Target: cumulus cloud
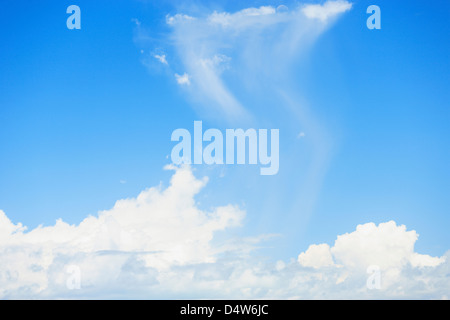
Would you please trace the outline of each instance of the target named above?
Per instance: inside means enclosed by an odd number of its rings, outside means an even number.
[[[371,223],[358,226],[355,231],[338,236],[333,246],[326,244],[312,245],[296,259],[289,261],[266,262],[253,253],[260,241],[270,241],[270,237],[237,238],[228,233],[231,228],[242,226],[245,212],[231,204],[206,211],[199,208],[194,198],[207,184],[208,178],[197,179],[189,167],[167,167],[175,171],[167,188],[160,186],[147,189],[134,198],[119,200],[111,209],[86,218],[78,225],[70,225],[59,219],[54,226],[41,227],[28,231],[22,224],[13,224],[4,212],[0,210],[0,298],[243,298],[284,298],[288,299],[343,298],[444,298],[450,288],[449,265],[450,252],[442,257],[434,257],[414,252],[414,245],[418,239],[417,233],[392,221],[378,225]],[[377,291],[367,288],[368,269],[374,265],[380,270],[381,286]],[[215,236],[220,232],[224,240],[218,241]]]
[[[417,267],[434,267],[442,263],[443,259],[439,258],[435,258],[425,255],[421,255],[414,252],[414,245],[418,238],[416,231],[407,231],[405,226],[398,226],[392,221],[387,223],[383,223],[378,226],[372,223],[358,226],[355,232],[339,236],[336,241],[334,247],[330,250],[338,263],[350,267],[377,265],[384,269],[392,268],[396,267],[400,268],[407,264]]]
[[[311,245],[306,252],[301,253],[298,257],[298,261],[302,266],[309,267],[318,268],[330,266],[334,265],[333,259],[331,254],[329,244],[322,244],[320,245]]]
[[[427,267],[435,267],[443,263],[445,259],[421,254],[414,252],[414,246],[419,237],[415,230],[407,231],[406,226],[399,226],[393,221],[382,223],[378,226],[373,223],[369,223],[357,226],[356,231],[338,236],[332,248],[328,244],[312,245],[304,252],[298,256],[298,262],[303,266],[317,268],[333,266],[344,266],[349,269],[364,269],[373,265],[377,266],[383,270],[401,269],[407,265],[420,268]]]
[[[0,211],[0,297],[15,293],[21,288],[28,287],[29,292],[40,293],[48,287],[55,268],[69,264],[80,265],[85,273],[87,283],[95,283],[106,277],[119,276],[125,262],[141,265],[145,270],[161,270],[194,263],[213,263],[218,249],[210,246],[214,233],[232,227],[239,226],[245,213],[235,206],[218,207],[208,212],[200,210],[196,205],[194,197],[207,183],[207,179],[196,179],[189,168],[178,168],[172,178],[169,188],[154,187],[144,191],[135,198],[119,200],[112,209],[100,212],[97,217],[89,216],[78,225],[70,225],[59,219],[54,226],[37,228],[29,232],[20,224],[15,225],[6,216],[4,212]]]

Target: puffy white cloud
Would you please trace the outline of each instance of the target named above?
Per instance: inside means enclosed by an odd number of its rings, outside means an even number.
[[[444,257],[433,257],[415,252],[414,245],[418,238],[417,233],[392,221],[378,225],[371,223],[358,226],[355,231],[338,236],[333,246],[326,244],[312,245],[295,260],[271,262],[258,259],[253,252],[260,241],[270,241],[270,237],[236,238],[227,233],[230,228],[241,226],[245,213],[237,207],[230,205],[214,208],[207,212],[198,208],[194,197],[206,186],[207,178],[197,179],[189,167],[178,168],[168,167],[176,170],[167,189],[160,186],[144,190],[137,197],[118,201],[113,208],[87,218],[78,225],[70,225],[59,219],[54,226],[36,228],[28,232],[21,224],[14,224],[0,210],[0,298],[260,298],[312,299],[319,298],[429,298],[438,299],[445,298],[450,288],[450,251]],[[367,288],[368,270],[370,266],[379,266],[374,270],[380,270],[381,287],[378,291]],[[220,231],[226,240],[218,242],[214,235]],[[80,290],[72,290],[79,281]]]
[[[355,232],[338,236],[334,246],[331,251],[337,262],[348,267],[366,267],[372,265],[376,265],[383,269],[396,268],[400,268],[409,263],[414,266],[436,266],[443,262],[443,260],[425,255],[421,255],[414,252],[414,245],[418,238],[418,234],[414,231],[406,231],[406,226],[397,226],[394,220],[386,223],[382,223],[378,226],[372,223],[358,226]]]
[[[159,187],[151,188],[140,193],[136,198],[119,200],[112,209],[100,212],[97,217],[90,216],[77,225],[70,225],[59,219],[54,226],[37,228],[28,232],[20,224],[14,225],[1,210],[0,213],[0,297],[25,286],[35,293],[39,293],[49,285],[49,277],[55,269],[55,264],[64,262],[61,267],[69,264],[80,265],[88,283],[96,283],[104,279],[121,275],[121,266],[131,257],[144,267],[158,270],[196,263],[213,263],[219,248],[211,248],[210,243],[215,232],[240,225],[245,213],[234,206],[217,207],[210,212],[201,211],[196,205],[194,197],[206,184],[207,179],[196,179],[189,168],[178,168],[173,176],[169,187],[165,189]]]
[[[26,230],[26,228],[22,226],[22,224],[18,223],[20,224],[15,225],[9,220],[5,213],[1,210],[0,211],[0,239],[1,241],[5,241],[10,240],[10,238],[13,234],[22,232]]]
[[[329,244],[322,244],[320,245],[311,245],[306,252],[301,253],[298,257],[298,261],[302,266],[309,267],[318,268],[330,266],[334,265],[333,259],[331,254]]]
[[[380,270],[383,284],[380,293],[397,297],[403,295],[395,292],[397,288],[417,282],[418,279],[411,279],[405,283],[400,279],[413,270],[417,272],[428,272],[432,269],[446,263],[445,257],[434,257],[414,252],[414,245],[418,238],[416,231],[407,231],[405,225],[399,226],[393,221],[377,225],[370,223],[357,226],[356,231],[338,236],[332,248],[328,244],[312,245],[304,252],[298,256],[298,262],[303,266],[318,269],[329,267],[323,275],[328,277],[331,273],[337,284],[347,283],[356,277],[361,277],[372,269]],[[421,279],[425,284],[427,280]]]

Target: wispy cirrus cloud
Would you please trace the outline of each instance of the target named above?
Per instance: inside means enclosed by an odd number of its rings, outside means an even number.
[[[334,145],[334,135],[319,119],[312,103],[304,99],[298,80],[298,65],[310,51],[317,39],[332,26],[335,21],[352,8],[351,2],[344,0],[329,0],[321,4],[297,4],[288,8],[286,5],[252,7],[230,12],[196,7],[188,12],[184,10],[165,16],[165,22],[168,32],[164,38],[164,43],[153,41],[142,26],[136,28],[142,32],[136,43],[152,45],[170,53],[171,61],[167,75],[183,88],[182,93],[201,117],[236,127],[258,126],[262,124],[279,128],[288,122],[296,129],[289,131],[283,129],[282,143],[290,149],[284,151],[294,157],[305,159],[305,168],[289,168],[286,160],[280,172],[291,172],[289,178],[298,181],[296,203],[291,206],[306,219],[312,212],[330,161]],[[298,146],[287,141],[290,139],[304,142],[308,149],[300,156]],[[297,139],[299,127],[308,133],[308,139]]]
[[[166,21],[172,30],[170,37],[174,48],[185,71],[191,75],[194,95],[208,108],[213,108],[221,115],[234,119],[249,112],[249,107],[245,106],[234,90],[237,81],[244,85],[250,80],[256,82],[269,78],[280,80],[292,65],[300,52],[306,50],[311,43],[331,24],[334,19],[351,8],[351,3],[341,0],[337,1],[328,1],[322,5],[301,5],[289,11],[287,7],[283,10],[270,6],[262,6],[258,8],[247,8],[233,13],[216,11],[197,16],[193,16],[181,13],[166,17]],[[222,69],[215,64],[205,63],[220,55],[227,56],[229,60],[229,73],[235,76],[227,78]],[[285,81],[289,81],[286,76]]]

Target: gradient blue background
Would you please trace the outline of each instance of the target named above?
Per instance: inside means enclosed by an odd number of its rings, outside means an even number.
[[[272,243],[271,256],[286,258],[305,249],[312,243],[333,242],[336,235],[352,231],[358,223],[394,221],[417,231],[421,235],[416,251],[439,256],[449,249],[450,164],[450,88],[449,1],[376,1],[354,1],[354,7],[319,39],[301,67],[296,84],[324,123],[333,128],[336,140],[333,156],[312,213],[307,218],[295,214],[296,181],[290,179],[282,158],[278,177],[262,178],[253,168],[254,179],[243,184],[232,174],[222,179],[215,175],[210,176],[211,182],[200,199],[205,206],[232,203],[242,204],[249,213],[242,234],[278,233],[283,235]],[[50,226],[58,217],[75,225],[88,215],[113,206],[116,200],[135,196],[145,188],[168,182],[171,173],[162,171],[172,147],[170,136],[175,128],[192,128],[194,120],[201,119],[173,79],[164,75],[164,71],[149,71],[142,63],[141,49],[134,40],[135,17],[152,30],[155,42],[164,42],[168,32],[164,17],[191,6],[179,1],[78,1],[3,1],[0,14],[0,207],[14,223],[21,222],[31,228],[41,224]],[[289,1],[222,1],[212,5],[202,1],[197,4],[233,12],[251,6],[293,4]],[[366,28],[366,7],[375,3],[382,8],[382,30],[371,31]],[[66,29],[66,8],[72,4],[80,5],[82,12],[82,30]],[[260,192],[253,185],[276,188],[280,194],[271,201],[262,201]],[[204,127],[217,127],[221,125],[205,119]],[[208,168],[198,169],[199,176],[208,172]]]

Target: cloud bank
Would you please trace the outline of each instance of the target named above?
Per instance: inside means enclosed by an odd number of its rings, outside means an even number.
[[[232,229],[242,226],[246,213],[235,205],[221,206],[205,211],[198,207],[195,198],[207,184],[208,178],[197,179],[189,167],[178,168],[168,167],[175,171],[167,188],[159,186],[145,190],[135,198],[120,200],[111,209],[86,218],[78,225],[70,225],[59,219],[54,226],[36,228],[29,231],[21,224],[13,224],[4,212],[0,211],[0,299],[29,298],[278,298],[290,299],[338,298],[445,298],[449,291],[450,252],[442,257],[433,257],[415,252],[414,245],[418,238],[417,233],[392,221],[378,225],[371,223],[358,226],[355,231],[337,237],[334,245],[323,244],[313,245],[289,261],[272,262],[258,259],[255,254],[256,247],[265,237],[249,239],[236,238]],[[366,283],[369,276],[367,268],[374,265],[380,270],[381,288],[376,290],[368,289]],[[74,271],[78,270],[79,286],[73,286]]]

